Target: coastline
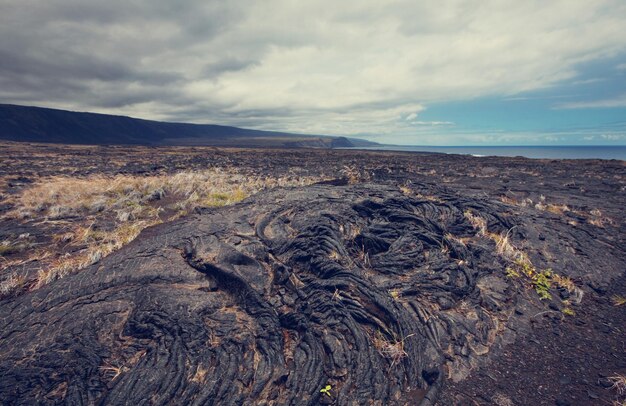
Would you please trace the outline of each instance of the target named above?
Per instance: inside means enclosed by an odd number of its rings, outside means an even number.
[[[341,149],[352,149],[371,150],[404,152],[441,153],[448,154],[469,155],[477,157],[487,157],[491,156],[508,157],[522,157],[534,159],[583,159],[626,160],[626,146],[622,145],[612,146],[418,146],[386,145],[382,144],[378,146],[365,147],[343,148]]]

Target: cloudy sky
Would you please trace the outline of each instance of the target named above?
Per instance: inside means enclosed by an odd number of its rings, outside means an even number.
[[[380,142],[420,145],[457,145],[626,144],[626,0],[492,0],[385,1],[363,0],[262,1],[86,0],[0,0],[0,102],[119,114],[161,120],[234,125],[251,128],[305,133],[359,136]]]

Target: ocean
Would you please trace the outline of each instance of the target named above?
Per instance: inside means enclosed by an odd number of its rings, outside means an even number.
[[[451,154],[461,154],[477,156],[498,156],[511,157],[520,156],[529,158],[550,159],[611,159],[626,160],[626,146],[488,146],[484,147],[472,146],[467,147],[461,146],[411,146],[381,145],[376,147],[358,148],[362,149],[404,151],[433,152]]]

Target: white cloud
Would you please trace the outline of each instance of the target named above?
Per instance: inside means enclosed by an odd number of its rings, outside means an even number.
[[[605,79],[601,78],[591,78],[589,79],[579,80],[572,82],[572,84],[577,85],[584,85],[596,83],[605,81]]]
[[[449,121],[414,121],[411,123],[416,125],[433,126],[445,126],[454,125],[454,123]]]
[[[578,109],[601,108],[615,108],[626,107],[626,93],[617,97],[608,99],[589,101],[571,102],[558,104],[554,107],[557,109]]]
[[[623,0],[555,1],[522,1],[444,0],[437,2],[402,0],[383,2],[362,0],[293,2],[289,0],[253,1],[192,1],[179,4],[163,0],[127,3],[120,0],[90,4],[77,0],[60,0],[23,5],[23,1],[9,0],[0,4],[0,101],[84,110],[92,110],[150,118],[228,124],[267,129],[334,134],[405,132],[417,126],[450,125],[445,122],[415,122],[417,115],[430,103],[497,95],[507,97],[526,91],[546,88],[562,80],[575,78],[578,63],[611,56],[626,49],[623,22],[626,18],[626,4]]]
[[[602,134],[599,136],[606,140],[615,141],[626,139],[626,136],[623,134]]]

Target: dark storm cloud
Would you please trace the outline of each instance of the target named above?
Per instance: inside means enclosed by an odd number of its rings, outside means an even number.
[[[227,72],[231,72],[240,71],[258,64],[258,61],[250,60],[245,60],[229,57],[208,64],[204,67],[202,71],[206,76],[210,77],[214,77],[223,73]]]
[[[238,12],[220,2],[187,2],[183,5],[177,2],[162,1],[136,2],[107,1],[100,4],[66,0],[62,1],[36,2],[0,2],[0,82],[2,86],[0,93],[3,102],[20,101],[44,102],[49,105],[71,105],[81,109],[97,107],[114,108],[156,101],[166,104],[181,99],[193,104],[178,89],[189,73],[178,65],[176,59],[180,57],[180,45],[191,46],[198,42],[210,41],[213,35],[235,19]]]

